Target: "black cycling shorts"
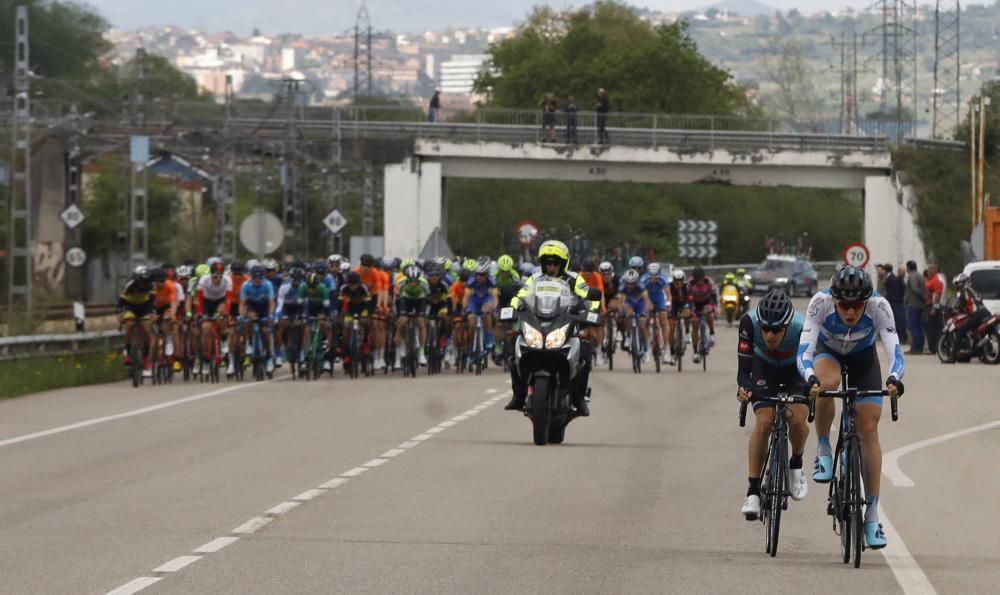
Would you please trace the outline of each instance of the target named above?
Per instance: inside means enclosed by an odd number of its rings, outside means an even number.
[[[751,374],[753,385],[752,391],[754,396],[763,397],[773,397],[778,393],[779,385],[784,385],[784,391],[792,395],[805,396],[808,392],[805,382],[801,377],[795,364],[784,366],[775,366],[755,354]],[[755,403],[753,405],[754,410],[763,407],[775,407],[774,403]]]
[[[398,315],[402,316],[417,315],[424,314],[426,299],[416,299],[404,297],[398,298],[396,303]]]
[[[818,342],[814,357],[814,361],[824,358],[831,358],[837,361],[842,368],[846,365],[848,372],[848,384],[850,388],[866,391],[881,390],[883,381],[877,352],[874,345],[859,352],[845,355],[836,352],[828,348],[822,342]],[[882,397],[869,397],[857,400],[858,403],[867,403],[882,404]]]

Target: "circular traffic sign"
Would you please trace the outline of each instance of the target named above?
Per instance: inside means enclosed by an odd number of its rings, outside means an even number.
[[[522,246],[531,246],[535,238],[538,234],[540,230],[537,224],[530,220],[526,220],[516,224],[515,231]]]
[[[282,245],[285,235],[285,229],[280,219],[272,213],[261,210],[258,210],[244,219],[240,226],[239,235],[242,245],[250,252],[257,254],[270,254],[274,252]]]
[[[868,248],[865,244],[858,242],[854,242],[849,244],[845,247],[842,255],[843,259],[846,264],[860,268],[864,268],[869,263],[870,255]]]
[[[73,247],[66,251],[64,258],[67,264],[74,267],[81,267],[86,261],[86,253],[81,247]]]

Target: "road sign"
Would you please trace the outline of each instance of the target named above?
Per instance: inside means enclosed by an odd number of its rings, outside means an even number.
[[[349,221],[338,209],[335,208],[323,219],[323,223],[332,234],[337,234],[348,225]]]
[[[540,230],[537,224],[529,220],[525,220],[515,225],[515,232],[521,245],[527,247],[531,246],[533,243]]]
[[[66,251],[64,258],[67,264],[74,267],[81,267],[86,261],[87,256],[85,252],[82,248],[74,247]]]
[[[678,256],[682,258],[715,258],[719,252],[715,246],[688,246],[682,245],[678,247]]]
[[[716,232],[718,228],[717,222],[713,220],[678,220],[678,232],[697,232],[701,233],[710,232]]]
[[[844,249],[842,257],[845,263],[852,266],[863,268],[869,263],[870,258],[870,254],[869,250],[865,244],[859,242],[855,242],[847,245]]]
[[[282,245],[285,235],[284,227],[280,219],[270,212],[259,210],[244,219],[240,226],[239,234],[242,245],[250,252],[260,255],[266,255],[274,252]]]
[[[678,256],[682,258],[715,258],[717,254],[718,235],[716,232],[718,228],[717,222],[712,220],[688,220],[684,219],[677,222],[678,238]]]
[[[65,208],[59,215],[60,218],[68,228],[72,230],[82,224],[85,219],[85,215],[81,209],[74,203]]]

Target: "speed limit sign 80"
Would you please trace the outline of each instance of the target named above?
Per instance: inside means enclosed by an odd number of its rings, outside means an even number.
[[[870,254],[867,246],[859,242],[855,242],[847,245],[844,249],[843,256],[844,262],[848,265],[863,268],[867,265],[870,259]]]

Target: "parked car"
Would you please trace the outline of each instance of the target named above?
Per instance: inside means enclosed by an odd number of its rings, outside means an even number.
[[[993,314],[1000,314],[1000,261],[983,261],[970,263],[962,271],[970,276],[972,287],[982,297],[985,307]]]
[[[750,272],[753,293],[766,293],[773,289],[780,289],[786,291],[790,296],[803,295],[810,298],[818,289],[818,274],[809,261],[801,258],[783,255],[770,255],[758,267]]]

